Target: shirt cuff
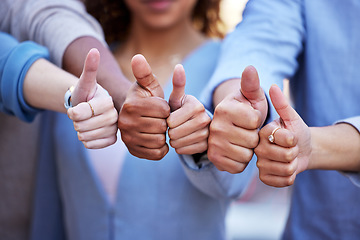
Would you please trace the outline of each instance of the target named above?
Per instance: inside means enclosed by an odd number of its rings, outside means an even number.
[[[5,112],[16,116],[22,120],[27,122],[31,122],[35,116],[40,110],[32,107],[26,103],[23,93],[23,85],[25,77],[29,69],[34,62],[39,59],[48,57],[48,51],[43,47],[36,44],[32,42],[23,42],[16,47],[10,54],[5,64],[2,78],[1,87],[1,96],[4,104]]]
[[[351,125],[359,131],[360,134],[360,116],[356,116],[356,117],[347,118],[347,119],[340,120],[334,123],[334,124],[345,123],[349,124]]]
[[[350,179],[350,180],[355,186],[360,187],[360,173],[358,172],[343,172],[341,173]]]
[[[193,155],[180,155],[179,154],[180,158],[185,165],[187,167],[192,170],[199,170],[210,166],[212,163],[209,161],[206,153],[204,153],[200,158],[199,160],[195,162]]]

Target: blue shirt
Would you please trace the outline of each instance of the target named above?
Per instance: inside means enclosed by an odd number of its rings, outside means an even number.
[[[33,63],[40,58],[48,58],[48,52],[45,48],[30,41],[20,43],[10,35],[0,32],[0,107],[0,111],[4,112],[11,115],[14,115],[24,121],[32,121],[36,114],[39,110],[33,108],[26,103],[23,94],[23,81],[28,70]]]
[[[218,67],[213,76],[211,82],[203,95],[207,105],[211,105],[211,94],[217,85],[225,80],[233,78],[240,78],[242,72],[247,65],[252,65],[258,69],[262,87],[267,93],[271,84],[275,83],[281,86],[284,78],[290,79],[291,92],[295,108],[309,126],[321,126],[330,125],[338,120],[360,115],[360,107],[357,103],[360,99],[360,0],[345,0],[341,1],[331,0],[250,0],[245,9],[242,22],[237,26],[236,30],[227,37],[223,45]],[[336,171],[309,170],[298,175],[294,186],[290,214],[283,237],[285,239],[360,239],[360,191],[345,177]],[[272,108],[269,119],[273,119],[277,116]]]

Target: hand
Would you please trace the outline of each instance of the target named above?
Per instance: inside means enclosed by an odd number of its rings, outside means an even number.
[[[226,97],[216,106],[213,119],[210,128],[210,132],[208,144],[208,156],[210,161],[221,171],[227,171],[231,173],[239,173],[243,171],[252,158],[253,154],[253,150],[257,145],[259,141],[258,130],[266,120],[268,104],[264,93],[260,86],[258,74],[254,67],[249,66],[243,71],[241,82],[241,89],[235,85],[235,91],[232,85]]]
[[[164,99],[164,93],[159,83],[153,74],[151,69],[145,58],[141,55],[135,55],[131,61],[133,74],[138,81],[133,84],[128,93],[119,115],[118,126],[121,132],[121,136],[123,141],[126,145],[130,153],[135,156],[151,160],[161,160],[167,153],[169,148],[166,142],[166,137],[167,125],[166,120],[170,114],[170,108],[168,104]]]
[[[175,149],[178,154],[192,154],[201,153],[207,150],[207,141],[209,133],[209,125],[211,120],[205,110],[204,106],[193,96],[185,94],[185,89],[186,79],[184,70],[182,65],[176,65],[173,76],[173,90],[169,99],[169,105],[171,109],[171,113],[167,120],[167,122],[169,129],[168,133],[170,138],[170,145]]]
[[[78,132],[78,137],[83,143],[86,148],[96,149],[106,147],[115,143],[116,142],[117,122],[118,115],[112,100],[107,91],[97,84],[96,80],[96,76],[100,57],[99,52],[95,49],[91,49],[86,58],[82,74],[72,94],[72,103],[74,106],[67,111],[68,116],[73,122],[75,130]]]
[[[272,85],[269,92],[272,103],[280,117],[280,118],[268,124],[260,130],[259,134],[260,138],[260,143],[255,149],[255,154],[258,156],[257,165],[259,169],[259,177],[265,184],[276,187],[285,187],[293,184],[297,174],[307,169],[312,151],[311,144],[311,136],[310,129],[292,107],[288,103],[285,97],[278,86]],[[272,144],[267,137],[278,127],[282,127],[273,134],[274,140]]]

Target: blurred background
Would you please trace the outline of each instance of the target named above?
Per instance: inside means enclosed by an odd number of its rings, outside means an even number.
[[[245,195],[231,206],[226,220],[228,237],[229,240],[277,240],[281,238],[281,235],[286,222],[290,200],[291,188],[275,188],[267,186],[260,181],[258,177],[254,179]],[[223,0],[222,5],[222,17],[226,25],[227,31],[232,31],[237,23],[241,21],[242,12],[247,0]],[[287,93],[287,88],[283,90]]]

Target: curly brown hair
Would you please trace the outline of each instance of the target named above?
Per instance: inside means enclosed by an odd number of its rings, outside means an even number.
[[[123,41],[127,36],[129,31],[131,15],[130,11],[123,0],[84,0],[88,12],[99,21],[104,31],[105,37],[108,44],[118,41]],[[213,37],[224,38],[224,33],[222,29],[224,29],[224,24],[220,16],[220,0],[198,0],[192,16],[194,27],[206,35],[206,36]]]

